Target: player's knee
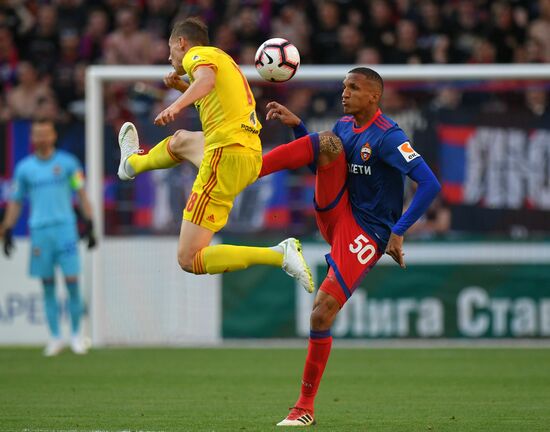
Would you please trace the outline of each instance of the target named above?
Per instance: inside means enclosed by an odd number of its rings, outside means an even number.
[[[184,152],[190,142],[192,137],[191,132],[184,130],[180,129],[175,132],[172,137],[170,141],[170,150],[175,154],[179,154],[180,152]]]
[[[189,273],[193,273],[193,262],[192,257],[191,257],[187,254],[183,252],[178,252],[178,263],[182,270]]]
[[[319,132],[319,152],[318,165],[324,165],[336,160],[343,151],[343,145],[341,140],[337,135],[330,131]]]
[[[319,303],[313,310],[310,317],[310,328],[315,331],[322,331],[330,329],[335,318],[337,313],[330,307],[323,303]]]

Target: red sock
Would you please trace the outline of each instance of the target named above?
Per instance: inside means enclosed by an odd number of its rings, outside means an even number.
[[[330,335],[330,330],[319,332],[311,331],[311,335],[309,341],[308,351],[305,364],[302,381],[301,392],[295,406],[309,410],[313,412],[314,408],[314,400],[327,362],[329,357],[332,343],[332,338]]]
[[[312,134],[317,138],[317,145],[315,142],[315,138],[311,139],[311,135],[307,135],[289,143],[278,146],[263,156],[263,162],[259,177],[262,177],[271,173],[285,169],[295,169],[309,164],[313,162],[315,153],[314,148],[315,144],[318,148],[318,139],[316,134]]]

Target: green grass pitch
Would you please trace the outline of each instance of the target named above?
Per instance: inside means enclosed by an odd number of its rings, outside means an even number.
[[[43,358],[39,349],[2,348],[0,352],[0,431],[260,431],[281,430],[273,425],[283,418],[297,397],[306,349],[109,349],[91,351],[90,355],[78,357],[66,352],[56,358]],[[550,431],[550,349],[352,349],[334,348],[316,402],[317,423],[313,431],[479,431]]]

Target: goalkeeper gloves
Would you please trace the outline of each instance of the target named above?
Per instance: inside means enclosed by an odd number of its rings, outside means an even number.
[[[10,257],[12,250],[13,252],[14,246],[13,237],[13,233],[11,228],[7,228],[4,232],[3,239],[4,239],[3,250],[6,257]]]
[[[92,220],[84,218],[83,221],[83,229],[80,237],[87,240],[87,247],[88,249],[92,249],[97,245],[97,241],[94,230]]]

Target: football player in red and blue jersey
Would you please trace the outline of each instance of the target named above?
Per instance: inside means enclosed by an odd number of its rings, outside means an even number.
[[[364,66],[350,70],[343,81],[342,102],[345,116],[338,120],[331,132],[309,133],[299,118],[282,105],[275,102],[268,104],[267,119],[278,119],[285,125],[293,127],[297,140],[277,147],[264,156],[260,176],[284,169],[294,169],[309,164],[316,172],[315,198],[314,202],[318,227],[331,248],[326,258],[329,270],[317,293],[310,319],[311,325],[310,338],[299,398],[287,417],[280,422],[278,426],[308,426],[314,423],[314,400],[331,350],[332,340],[330,329],[337,314],[369,271],[386,252],[404,269],[403,234],[427,209],[440,190],[440,184],[421,156],[414,150],[408,137],[393,120],[381,112],[379,105],[383,90],[383,80],[377,72]],[[405,175],[417,183],[417,190],[407,211],[403,214],[403,200]]]

